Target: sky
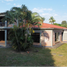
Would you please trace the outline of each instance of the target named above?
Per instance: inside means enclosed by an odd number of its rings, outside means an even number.
[[[0,0],[0,14],[2,12],[6,12],[6,11],[11,9],[13,7],[21,7],[21,5],[23,5],[27,6],[27,8],[33,12],[38,12],[40,16],[44,17],[45,19],[44,23],[49,23],[49,19],[52,15],[56,21],[55,23],[59,23],[59,25],[62,21],[66,20],[67,22],[67,0]]]

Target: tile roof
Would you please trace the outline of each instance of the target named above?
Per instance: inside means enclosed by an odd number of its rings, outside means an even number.
[[[40,25],[39,28],[44,29],[51,29],[49,28],[53,29],[51,28],[55,29],[53,28],[58,29],[67,29],[67,28],[59,26],[46,23],[42,23],[41,27]],[[34,28],[38,28],[38,26],[37,25],[33,26],[35,25],[31,26]],[[11,24],[7,27],[13,27],[13,25]],[[25,26],[24,24],[23,27]],[[21,25],[20,28],[22,27]],[[15,25],[16,25],[16,24],[15,23]]]
[[[42,28],[54,28],[63,29],[67,29],[67,28],[55,25],[44,23],[42,24]]]
[[[59,26],[46,23],[41,23],[43,24],[39,27],[42,28],[51,28],[62,29],[67,29],[67,28]],[[38,28],[38,26],[33,26],[33,28]]]

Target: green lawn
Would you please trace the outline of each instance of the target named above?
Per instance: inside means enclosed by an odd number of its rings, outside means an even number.
[[[0,48],[0,66],[67,66],[67,44],[65,44],[61,46],[60,47],[55,49],[51,49],[37,48],[32,48],[30,52],[29,50],[29,53],[25,52],[18,53],[14,51],[10,48]],[[39,52],[36,52],[37,51]]]

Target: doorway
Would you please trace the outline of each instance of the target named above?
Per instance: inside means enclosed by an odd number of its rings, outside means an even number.
[[[33,41],[37,43],[40,43],[40,33],[33,33],[32,36]]]
[[[0,31],[0,41],[5,41],[5,31]]]

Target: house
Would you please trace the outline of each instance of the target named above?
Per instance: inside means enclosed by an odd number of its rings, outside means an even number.
[[[8,31],[9,31],[11,27],[7,27],[7,21],[3,22],[2,21],[3,17],[4,19],[5,13],[0,13],[0,46],[7,46],[8,35]]]
[[[63,27],[50,24],[44,23],[43,22],[40,28],[37,27],[39,26],[33,26],[33,28],[35,31],[36,32],[32,35],[34,40],[34,45],[46,47],[51,47],[55,45],[60,42],[67,41],[67,28]]]
[[[51,47],[55,45],[60,42],[67,41],[67,28],[63,27],[50,24],[44,23],[42,23],[42,25],[40,27],[36,25],[34,26],[32,26],[35,32],[35,33],[32,34],[32,37],[34,41],[33,45],[47,47]],[[3,27],[3,25],[0,25],[0,42],[2,39],[5,43],[5,46],[7,46],[8,35],[8,31],[9,31],[11,27],[12,29],[12,24],[7,27],[7,22],[5,22]],[[1,19],[5,16],[4,13],[0,13],[0,24],[2,22]]]

